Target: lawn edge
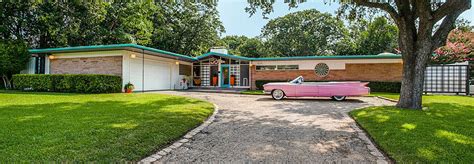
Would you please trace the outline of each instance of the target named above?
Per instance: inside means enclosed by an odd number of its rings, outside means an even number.
[[[169,146],[164,148],[149,156],[139,161],[138,163],[151,163],[159,161],[162,158],[170,153],[174,150],[180,147],[185,143],[189,142],[195,135],[199,133],[205,128],[215,121],[215,117],[217,114],[219,109],[217,105],[213,103],[214,109],[213,114],[208,117],[207,120],[195,128],[187,132],[186,134]]]
[[[350,113],[355,111],[360,110],[371,107],[369,106],[365,106],[367,107],[363,107],[357,108],[345,114],[355,122],[351,124],[351,128],[355,129],[358,134],[358,137],[368,143],[367,148],[371,151],[370,153],[378,158],[377,162],[378,164],[383,163],[396,163],[394,159],[380,147],[370,134],[368,132]],[[392,100],[388,100],[386,101],[390,101]]]
[[[375,97],[385,100],[393,102],[398,102],[398,100],[393,99],[381,96],[375,96]]]

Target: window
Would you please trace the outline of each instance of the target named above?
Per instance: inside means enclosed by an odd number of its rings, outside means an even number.
[[[256,70],[261,70],[259,71],[266,70],[276,70],[276,65],[263,65],[259,66],[256,66]]]
[[[298,70],[299,68],[299,66],[297,65],[278,65],[277,68],[277,70]]]
[[[45,74],[46,62],[46,56],[44,55],[36,55],[38,56],[34,56],[35,60],[35,74]]]
[[[297,65],[259,65],[261,66],[256,66],[256,69],[260,71],[269,70],[298,70],[299,68],[299,66]]]
[[[320,77],[324,77],[328,75],[329,73],[329,68],[327,64],[323,63],[319,63],[315,66],[315,70],[314,70],[316,75]]]
[[[182,75],[191,76],[191,67],[192,66],[188,65],[179,64],[179,75]]]

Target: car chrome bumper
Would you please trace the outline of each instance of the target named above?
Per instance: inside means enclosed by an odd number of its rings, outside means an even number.
[[[263,91],[264,94],[271,94],[271,91]]]

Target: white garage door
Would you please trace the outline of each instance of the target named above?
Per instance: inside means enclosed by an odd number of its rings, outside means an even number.
[[[149,60],[145,60],[145,65],[144,70],[145,74],[144,79],[144,90],[164,90],[171,89],[171,67],[169,63],[157,61]],[[139,91],[142,90],[142,60],[138,59],[134,59],[130,61],[130,75],[131,83],[135,85],[135,90]]]

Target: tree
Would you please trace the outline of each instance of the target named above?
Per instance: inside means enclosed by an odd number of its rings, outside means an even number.
[[[192,56],[200,55],[206,52],[220,41],[220,34],[225,31],[221,21],[220,22],[218,13],[215,3],[198,3],[198,4],[186,2],[181,3],[159,2],[155,2],[159,4],[159,12],[156,13],[153,20],[155,28],[153,35],[153,41],[151,46],[170,51]]]
[[[293,13],[271,20],[263,27],[261,37],[266,41],[269,51],[276,56],[299,56],[322,55],[330,55],[334,54],[335,44],[336,43],[343,39],[344,35],[347,31],[344,26],[343,22],[339,20],[327,13],[322,13],[314,9],[310,10],[306,10]]]
[[[396,53],[395,50],[398,46],[397,39],[398,28],[394,25],[389,22],[385,17],[380,16],[373,19],[367,19],[361,18],[353,20],[349,20],[350,23],[348,27],[350,32],[341,41],[337,43],[335,51],[337,55],[366,55],[370,54],[374,55],[385,52],[391,52]]]
[[[22,41],[0,41],[0,75],[2,76],[2,80],[5,88],[8,89],[12,88],[11,81],[11,76],[25,69],[30,57],[26,44]]]
[[[221,39],[225,44],[225,45],[228,49],[230,54],[239,55],[241,55],[240,51],[237,50],[239,46],[240,46],[246,42],[249,38],[245,36],[238,36],[234,35],[232,36],[227,36]]]
[[[394,52],[394,49],[398,47],[397,41],[397,37],[398,29],[395,25],[391,25],[384,17],[378,17],[374,19],[374,21],[369,23],[367,30],[361,32],[360,36],[357,40],[357,45],[358,54],[378,54],[384,52]]]
[[[156,1],[147,0],[136,2],[100,1],[89,2],[71,1],[31,1],[19,3],[7,1],[0,3],[0,38],[5,40],[18,39],[27,41],[29,48],[42,48],[107,44],[134,43],[189,55],[201,54],[209,50],[209,48],[218,44],[220,33],[225,30],[220,21],[216,7],[216,3],[209,2],[195,3],[186,2]]]
[[[266,52],[266,50],[264,46],[265,42],[264,42],[259,38],[249,38],[245,36],[227,36],[221,39],[225,44],[225,45],[228,49],[230,54],[231,54],[248,57],[262,57],[270,55]]]
[[[107,7],[107,12],[106,19],[102,22],[103,34],[104,37],[101,44],[134,43],[142,45],[146,45],[151,44],[152,40],[151,38],[154,30],[152,19],[154,13],[156,9],[154,2],[148,1],[142,1],[138,2],[115,2]]]
[[[403,0],[389,0],[385,1],[365,0],[353,0],[349,1],[340,1],[340,3],[350,3],[359,6],[363,6],[382,10],[388,14],[393,19],[399,30],[398,37],[399,47],[402,52],[403,68],[403,75],[401,91],[399,100],[396,106],[400,108],[418,109],[422,109],[422,99],[424,76],[427,64],[431,57],[433,51],[439,47],[444,45],[450,31],[454,28],[456,20],[461,13],[471,8],[471,0],[446,0],[442,1],[434,0],[427,1]],[[256,13],[257,9],[263,9],[263,14],[267,14],[273,11],[272,5],[276,1],[264,1],[253,0],[248,1],[250,6],[245,9],[251,14]],[[289,7],[296,7],[299,2],[306,2],[304,1],[289,1]],[[439,28],[434,28],[437,23],[439,23]]]
[[[265,54],[264,44],[260,39],[256,38],[250,38],[246,40],[241,45],[237,47],[237,50],[241,56],[250,57],[263,57],[267,55],[268,54]]]

